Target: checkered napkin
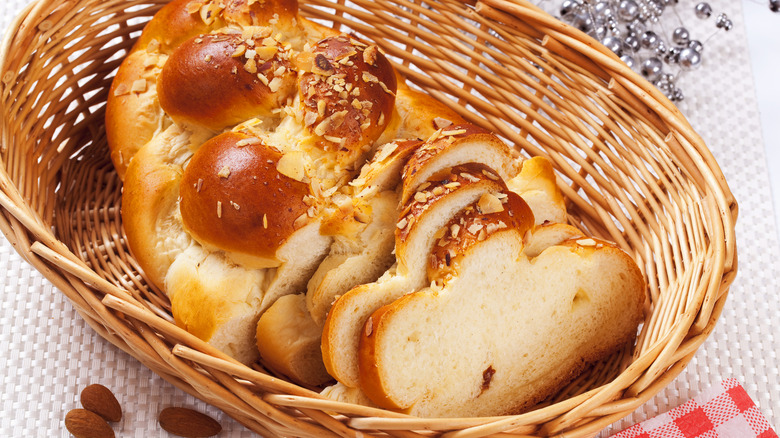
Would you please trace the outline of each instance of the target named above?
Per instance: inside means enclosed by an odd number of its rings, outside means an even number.
[[[745,390],[735,378],[722,381],[720,387],[713,387],[686,403],[665,413],[633,426],[613,436],[612,438],[778,438],[778,436]]]

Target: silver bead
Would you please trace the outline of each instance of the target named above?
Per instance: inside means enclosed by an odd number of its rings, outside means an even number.
[[[684,96],[682,92],[679,88],[675,88],[672,94],[671,100],[675,102],[678,102],[684,100]]]
[[[681,52],[681,48],[674,47],[670,49],[664,54],[664,61],[668,64],[675,64],[679,62],[679,56]]]
[[[594,24],[590,14],[587,12],[581,12],[574,15],[571,21],[571,24],[578,29],[586,33],[590,32]]]
[[[657,56],[664,56],[667,51],[667,49],[666,45],[663,41],[659,41],[655,49],[655,52]]]
[[[772,12],[780,12],[780,0],[770,0],[769,3],[769,7]]]
[[[624,40],[624,46],[628,48],[631,52],[636,52],[641,48],[641,44],[639,38],[637,38],[634,34],[627,36]]]
[[[646,30],[646,25],[640,21],[639,20],[635,20],[631,22],[626,26],[626,27],[629,32],[629,33],[633,34],[640,35],[644,34]]]
[[[622,0],[619,4],[617,13],[619,18],[624,21],[631,21],[637,18],[640,12],[639,5],[633,0]]]
[[[657,88],[663,93],[668,96],[669,94],[673,92],[674,88],[673,84],[670,83],[659,79],[659,80],[654,81],[653,84]]]
[[[712,13],[712,9],[708,2],[700,2],[695,7],[695,12],[697,17],[701,19],[706,19],[710,17]]]
[[[654,31],[650,30],[643,33],[641,39],[641,44],[643,48],[648,49],[654,49],[658,46],[660,42],[660,38],[658,36]]]
[[[579,7],[579,3],[573,0],[564,0],[561,5],[560,10],[560,15],[565,18],[570,16],[574,14],[578,11]]]
[[[675,44],[679,46],[683,46],[687,45],[690,40],[690,36],[689,32],[686,28],[682,27],[677,27],[673,32],[672,36],[672,40]]]
[[[646,59],[642,64],[641,69],[641,74],[650,81],[654,81],[658,79],[662,74],[663,65],[662,61],[655,57]]]
[[[703,49],[703,45],[700,41],[696,40],[690,40],[688,44],[688,48],[690,48],[699,53],[701,53]]]
[[[605,20],[610,17],[615,16],[614,11],[609,3],[605,1],[602,1],[595,4],[593,8],[593,13],[594,17],[598,20]]]
[[[701,64],[701,55],[693,49],[689,48],[685,48],[680,51],[679,58],[679,64],[682,69],[686,70],[690,70],[698,68]]]
[[[590,35],[594,37],[594,38],[598,40],[603,40],[606,36],[607,38],[608,32],[607,27],[603,25],[597,25],[591,30]]]
[[[635,65],[635,58],[630,55],[624,55],[619,58],[630,68],[633,69]]]
[[[600,42],[605,46],[614,53],[619,56],[622,54],[622,46],[623,46],[622,42],[618,37],[612,36],[607,36]]]

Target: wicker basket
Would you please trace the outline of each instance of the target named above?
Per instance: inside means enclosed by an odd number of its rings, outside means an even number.
[[[104,104],[114,72],[145,24],[166,0],[37,0],[15,21],[0,53],[2,100],[0,195],[2,231],[18,251],[72,301],[77,310],[97,332],[178,387],[218,407],[254,431],[264,435],[333,436],[389,435],[402,437],[431,436],[475,437],[496,434],[506,436],[591,435],[639,407],[679,374],[714,327],[737,269],[735,238],[736,203],[713,156],[677,109],[648,83],[593,40],[522,0],[483,0],[473,3],[451,0],[357,0],[349,4],[319,0],[301,2],[301,13],[327,24],[353,31],[378,42],[412,83],[450,105],[470,121],[500,134],[528,155],[544,155],[553,161],[569,204],[571,221],[595,234],[614,241],[635,257],[649,281],[646,317],[636,345],[595,366],[552,399],[523,415],[490,418],[420,419],[386,411],[325,400],[316,393],[239,364],[173,325],[166,297],[150,286],[127,250],[119,216],[121,186],[108,155],[103,124]]]

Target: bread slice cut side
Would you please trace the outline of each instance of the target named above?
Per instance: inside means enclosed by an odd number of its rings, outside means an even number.
[[[516,413],[545,398],[579,372],[585,364],[603,357],[633,339],[642,315],[644,288],[642,274],[630,256],[610,244],[591,240],[586,246],[570,241],[546,249],[536,258],[524,257],[521,233],[501,232],[472,247],[461,263],[459,275],[442,287],[427,288],[404,296],[373,313],[361,331],[359,364],[361,388],[379,406],[427,417],[451,417]]]

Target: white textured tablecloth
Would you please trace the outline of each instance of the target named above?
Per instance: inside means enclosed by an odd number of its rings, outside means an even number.
[[[688,366],[674,382],[630,416],[602,432],[603,437],[673,408],[726,378],[737,377],[775,429],[780,425],[780,372],[777,365],[780,348],[780,272],[777,261],[780,254],[754,87],[740,1],[710,0],[715,13],[726,12],[735,24],[731,33],[717,32],[706,44],[702,69],[685,75],[679,82],[687,97],[679,106],[708,144],[720,164],[741,208],[737,226],[739,272],[718,325]],[[0,437],[69,436],[62,423],[66,412],[79,406],[78,393],[90,383],[102,383],[115,391],[126,415],[114,428],[119,437],[165,436],[155,421],[159,410],[172,405],[193,407],[217,418],[225,428],[221,436],[241,437],[253,434],[219,411],[178,390],[93,332],[54,287],[17,255],[5,238],[0,237],[0,411]],[[707,21],[695,20],[690,13],[696,1],[682,0],[676,8],[694,37],[705,39],[715,32],[714,17]],[[0,28],[5,32],[12,19],[30,0],[0,0]]]

